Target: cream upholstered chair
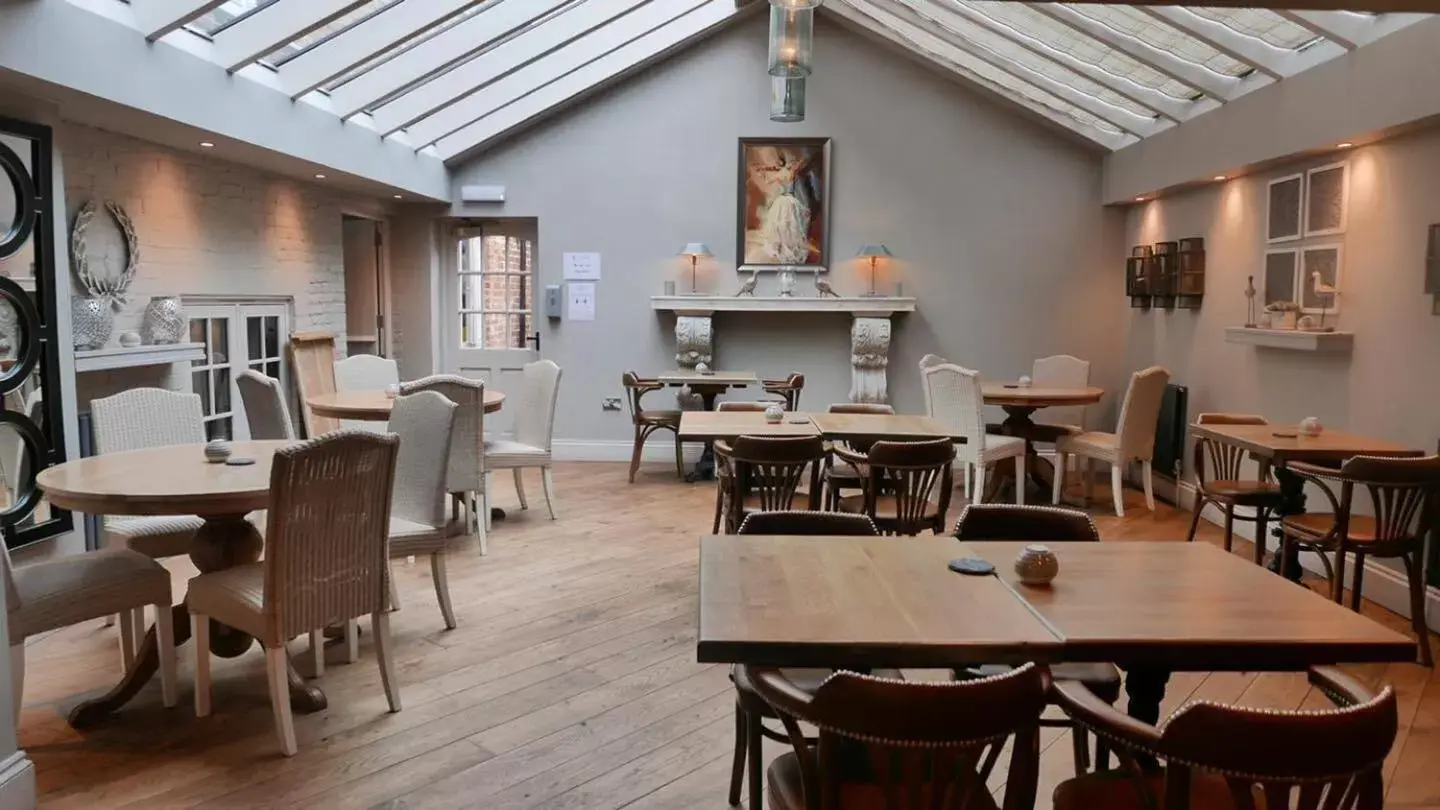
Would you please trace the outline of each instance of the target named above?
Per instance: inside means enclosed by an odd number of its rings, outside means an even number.
[[[265,648],[269,691],[282,753],[291,757],[297,750],[290,705],[286,642],[299,635],[369,615],[383,684],[392,713],[402,708],[390,653],[387,584],[386,534],[399,439],[393,436],[342,430],[274,452],[264,560],[197,576],[190,581],[188,603],[191,612],[195,658],[195,711],[202,718],[211,712],[209,632],[211,619],[256,637]]]
[[[988,465],[1008,459],[1014,459],[1016,472],[1016,504],[1024,504],[1026,473],[1026,444],[1023,438],[986,433],[982,414],[983,396],[979,373],[953,364],[941,362],[922,367],[927,413],[966,439],[956,446],[955,464],[959,465],[962,477],[962,487],[972,502],[978,502],[984,495],[985,473]],[[969,474],[973,466],[974,476]]]
[[[1087,461],[1085,468],[1087,492],[1093,478],[1090,461],[1098,460],[1111,465],[1111,485],[1116,514],[1123,518],[1124,510],[1122,481],[1125,464],[1139,460],[1143,466],[1143,483],[1147,506],[1152,512],[1155,508],[1151,464],[1158,419],[1164,391],[1169,379],[1169,372],[1162,367],[1153,366],[1133,374],[1121,408],[1116,430],[1112,433],[1089,431],[1059,438],[1056,445],[1057,455],[1051,503],[1059,504],[1069,456],[1077,456]]]
[[[356,354],[334,362],[335,385],[337,391],[373,391],[386,389],[390,385],[399,385],[399,375],[397,361],[368,354]],[[387,431],[384,422],[360,420],[340,420],[341,428],[353,428],[382,433]]]
[[[946,359],[933,353],[929,353],[921,357],[919,362],[919,366],[922,371],[932,366],[947,363]]]
[[[400,444],[389,526],[389,554],[391,558],[429,556],[437,598],[447,629],[454,629],[456,623],[448,589],[445,555],[450,539],[461,532],[462,524],[446,518],[447,476],[458,406],[435,390],[397,397],[389,423]],[[392,599],[398,607],[398,596],[392,592]]]
[[[452,520],[455,516],[453,507],[464,503],[472,531],[477,533],[481,555],[487,553],[488,547],[485,515],[489,510],[489,501],[485,488],[485,460],[483,435],[484,405],[484,382],[453,374],[440,374],[401,384],[400,394],[406,396],[422,391],[435,391],[455,403],[457,407],[446,475],[446,487],[452,498]]]
[[[514,439],[486,439],[487,473],[505,469],[513,469],[516,492],[523,510],[528,508],[523,488],[522,469],[527,468],[540,468],[547,505],[552,520],[556,518],[553,491],[553,471],[551,450],[554,418],[562,369],[552,361],[544,359],[526,365],[523,370],[523,387],[515,413]],[[487,486],[487,493],[494,490]]]
[[[251,440],[292,440],[296,438],[294,429],[279,381],[250,369],[245,369],[236,376],[236,383],[245,412]]]
[[[1055,355],[1037,359],[1033,362],[1031,377],[1033,385],[1037,387],[1053,387],[1076,388],[1089,386],[1090,362],[1068,355]],[[1080,433],[1084,431],[1086,408],[1081,406],[1047,408],[1044,412],[1045,422],[1073,433]]]

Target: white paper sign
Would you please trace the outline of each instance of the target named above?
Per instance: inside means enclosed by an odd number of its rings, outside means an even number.
[[[574,321],[594,321],[596,316],[596,285],[592,282],[570,282],[567,286],[569,299],[567,309],[568,319]]]
[[[564,279],[597,280],[601,279],[601,254],[592,252],[565,252],[563,256]]]

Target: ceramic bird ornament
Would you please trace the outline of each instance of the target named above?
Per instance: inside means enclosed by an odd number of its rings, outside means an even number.
[[[818,297],[822,298],[829,297],[839,298],[840,297],[833,289],[827,281],[822,280],[818,272],[815,274],[815,286],[818,292]]]
[[[1311,275],[1313,292],[1318,296],[1330,296],[1330,302],[1334,302],[1334,297],[1338,295],[1339,291],[1334,285],[1324,282],[1320,272],[1314,270]],[[1328,307],[1328,303],[1321,311],[1320,328],[1324,331],[1324,320]]]
[[[751,278],[744,283],[734,296],[737,297],[748,295],[753,296],[758,282],[758,272],[752,272]]]

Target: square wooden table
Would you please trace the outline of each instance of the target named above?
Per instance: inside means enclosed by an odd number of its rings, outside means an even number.
[[[877,414],[815,413],[810,417],[825,438],[844,439],[865,439],[888,440],[950,438],[955,441],[963,441],[964,437],[957,434],[940,421],[928,416],[908,414]]]
[[[713,441],[719,439],[732,439],[741,435],[764,436],[820,436],[808,413],[787,412],[780,423],[768,423],[763,412],[743,411],[686,411],[682,414],[679,430],[679,438],[683,441]]]

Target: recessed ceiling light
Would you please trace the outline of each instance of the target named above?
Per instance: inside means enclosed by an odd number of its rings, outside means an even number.
[[[1341,149],[1349,148],[1355,145],[1351,142],[1341,142],[1336,145],[1336,148]]]
[[[198,144],[204,148],[213,148],[215,144],[212,142],[206,141],[202,141]]]
[[[326,175],[322,173],[315,173],[314,178],[318,180],[322,180],[326,179]]]
[[[1146,197],[1142,195],[1134,197],[1135,201],[1145,201]]]
[[[399,194],[395,194],[393,195],[394,199],[403,199],[403,195]]]
[[[1221,175],[1217,175],[1213,177],[1213,181],[1223,181],[1227,180],[1227,176],[1222,174]]]

